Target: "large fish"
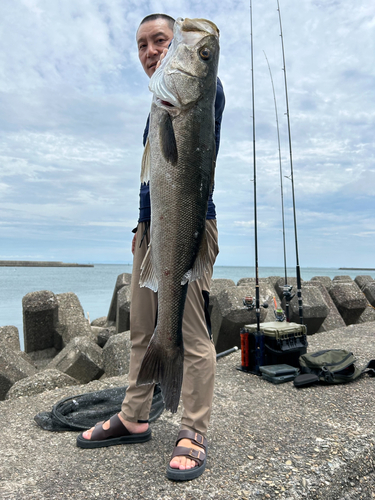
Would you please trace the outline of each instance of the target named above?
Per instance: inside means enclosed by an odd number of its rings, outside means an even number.
[[[144,356],[136,384],[160,383],[166,408],[176,413],[178,407],[182,383],[184,354],[182,332],[182,321],[188,283],[203,276],[208,264],[208,252],[205,231],[205,221],[209,194],[213,184],[216,151],[214,110],[219,52],[219,31],[212,22],[202,19],[179,19],[175,23],[173,41],[165,58],[150,80],[149,88],[154,94],[151,110],[149,134],[142,161],[141,182],[150,181],[151,213],[151,233],[150,244],[141,268],[140,286],[146,286],[158,293],[158,310],[157,325]]]

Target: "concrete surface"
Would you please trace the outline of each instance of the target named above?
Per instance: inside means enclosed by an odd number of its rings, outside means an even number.
[[[240,351],[218,361],[214,403],[211,425],[208,435],[209,446],[207,470],[199,479],[185,483],[173,483],[165,478],[165,471],[177,433],[181,407],[176,415],[166,412],[152,425],[153,439],[148,443],[90,450],[76,448],[76,432],[54,433],[42,430],[32,419],[37,412],[51,410],[52,405],[66,396],[126,383],[126,376],[92,382],[88,385],[68,387],[14,400],[0,402],[2,425],[0,429],[0,499],[141,499],[164,500],[223,499],[354,500],[375,498],[374,464],[375,424],[374,413],[375,379],[367,376],[350,384],[333,386],[316,386],[297,390],[291,383],[273,385],[256,376],[235,370],[240,363]],[[324,348],[348,348],[357,356],[359,367],[375,356],[375,324],[361,324],[338,329],[309,337],[309,352]]]

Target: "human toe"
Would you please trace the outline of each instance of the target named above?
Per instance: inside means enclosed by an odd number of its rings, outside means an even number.
[[[89,440],[91,439],[91,435],[93,431],[94,428],[92,428],[88,430],[83,432],[82,435],[83,438]]]
[[[197,465],[195,461],[188,458],[184,456],[175,456],[170,462],[171,469],[172,468],[183,470],[187,470],[192,468],[196,466]]]
[[[82,435],[83,438],[89,440],[91,439],[92,432],[94,431],[95,427],[93,427],[88,430],[83,432]],[[105,430],[109,429],[110,425],[110,421],[108,420],[105,422],[100,422],[96,425],[100,425],[101,424],[104,430]]]

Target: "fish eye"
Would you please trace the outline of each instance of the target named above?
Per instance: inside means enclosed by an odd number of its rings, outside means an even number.
[[[200,55],[203,60],[208,60],[211,56],[211,51],[207,48],[205,47],[201,49],[199,53]]]

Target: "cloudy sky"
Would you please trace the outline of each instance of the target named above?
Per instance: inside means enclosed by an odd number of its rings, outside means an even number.
[[[155,1],[133,0],[2,0],[0,7],[0,201],[1,259],[58,260],[69,262],[131,262],[130,243],[138,215],[139,170],[142,151],[142,135],[151,100],[147,78],[138,60],[134,35],[140,20],[150,13],[165,12],[175,17],[203,17],[215,21],[221,32],[221,56],[219,72],[226,94],[226,107],[223,119],[221,147],[217,164],[215,200],[217,208],[221,251],[217,263],[221,265],[253,265],[254,253],[250,39],[249,2],[240,0],[205,2],[178,0]],[[302,267],[374,267],[375,220],[374,216],[375,188],[375,3],[371,0],[280,0],[287,68],[300,263]],[[272,69],[279,115],[283,174],[290,175],[279,23],[276,0],[253,0],[259,248],[259,266],[279,266],[283,265],[279,165],[274,103],[265,52]],[[290,179],[284,178],[284,191],[288,264],[293,267],[295,260]]]

